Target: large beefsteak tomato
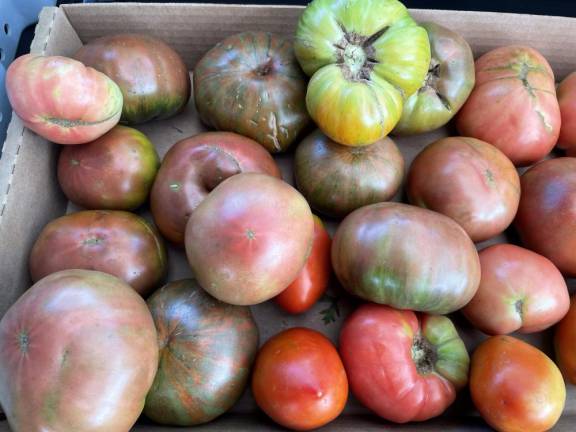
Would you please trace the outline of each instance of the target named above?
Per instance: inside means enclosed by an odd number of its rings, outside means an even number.
[[[416,24],[403,4],[397,0],[313,0],[300,17],[296,33],[295,48],[296,55],[304,71],[312,77],[308,86],[306,100],[308,111],[319,127],[328,137],[341,144],[359,146],[371,144],[387,135],[394,127],[401,116],[404,98],[410,96],[420,87],[426,76],[431,59],[430,46],[426,30]]]
[[[158,346],[160,353],[159,367],[153,384],[147,396],[144,413],[156,422],[173,425],[196,425],[210,421],[230,409],[243,393],[248,382],[249,372],[258,348],[258,330],[249,308],[244,306],[234,306],[223,303],[210,296],[192,279],[171,282],[153,294],[147,301],[158,332]]]
[[[52,274],[36,283],[10,308],[0,323],[0,402],[14,432],[68,431],[81,432],[125,432],[131,429],[142,411],[145,397],[153,381],[158,366],[158,351],[154,323],[145,302],[125,283],[113,276],[99,272],[84,270],[67,270]]]
[[[559,147],[566,150],[570,156],[576,155],[576,72],[573,72],[566,77],[559,85],[557,89],[557,93],[561,116],[561,125],[558,143]]]
[[[364,405],[383,418],[399,423],[411,421],[423,421],[439,415],[455,400],[457,390],[466,385],[468,379],[469,357],[465,346],[449,318],[443,316],[423,315],[419,318],[414,312],[397,310],[383,305],[366,304],[359,307],[345,322],[340,335],[340,351],[353,393]]]

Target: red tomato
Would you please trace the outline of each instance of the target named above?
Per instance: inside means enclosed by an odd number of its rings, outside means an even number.
[[[552,428],[559,419],[564,407],[566,395],[566,388],[560,372],[551,359],[538,349],[518,339],[508,336],[494,336],[483,342],[475,351],[472,358],[470,380],[470,389],[472,398],[476,407],[487,423],[499,432],[543,432]]]
[[[314,305],[326,290],[329,280],[331,272],[331,260],[330,255],[331,239],[320,218],[314,215],[314,237],[311,252],[304,267],[296,279],[281,293],[275,299],[276,303],[289,313],[296,314],[304,312]]]
[[[340,335],[340,351],[349,379],[352,392],[364,405],[385,419],[399,423],[414,421],[423,421],[439,415],[454,401],[457,390],[467,383],[469,360],[468,353],[453,324],[446,316],[422,314],[420,320],[413,311],[394,309],[384,305],[366,304],[357,309],[345,322]]]
[[[561,273],[550,260],[527,249],[509,244],[497,244],[482,250],[479,254],[481,266],[481,281],[477,293],[463,310],[464,315],[478,328],[487,334],[503,334],[519,331],[523,333],[529,333],[541,331],[556,323],[567,313],[570,301],[566,283]]]
[[[491,51],[476,60],[476,86],[457,117],[457,126],[461,135],[480,139],[496,146],[518,166],[525,166],[541,160],[550,152],[556,143],[560,130],[560,111],[556,95],[553,71],[544,57],[538,52],[530,47],[516,46],[505,46]]]
[[[567,150],[570,155],[576,155],[576,72],[573,72],[564,79],[557,88],[557,93],[561,116],[561,125],[560,134],[558,142],[558,146],[563,149]]]
[[[330,422],[340,414],[345,406],[348,394],[348,384],[345,370],[337,351],[331,342],[323,335],[317,331],[305,328],[292,328],[277,334],[265,343],[258,354],[253,371],[252,389],[256,402],[265,413],[282,426],[297,430],[308,430],[320,427]]]
[[[571,304],[568,313],[560,322],[556,328],[555,339],[554,341],[556,354],[557,363],[567,380],[576,385],[576,300],[576,296],[571,299]]]

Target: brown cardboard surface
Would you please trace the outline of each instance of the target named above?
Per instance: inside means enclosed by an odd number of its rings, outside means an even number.
[[[65,5],[60,8],[43,9],[32,48],[33,52],[52,54],[71,55],[83,42],[102,35],[133,31],[151,33],[164,39],[178,50],[191,68],[205,51],[227,35],[246,30],[267,30],[292,35],[301,7],[285,7],[175,4],[169,5],[138,4],[93,4],[89,5]],[[75,208],[67,203],[60,191],[56,180],[55,169],[58,148],[25,129],[19,119],[14,115],[0,164],[0,316],[29,285],[27,258],[29,250],[38,232],[49,220]],[[416,19],[436,21],[461,33],[471,44],[477,55],[497,46],[522,43],[537,47],[549,60],[559,79],[576,67],[576,39],[567,37],[576,34],[576,19],[488,13],[413,10]],[[344,416],[329,427],[335,430],[443,430],[485,430],[484,424],[474,418],[460,419],[474,413],[466,390],[441,420],[416,426],[390,426],[366,415],[366,411],[351,397]],[[342,320],[353,307],[353,301],[332,284],[331,293],[342,297],[339,322],[324,325],[319,312],[329,304],[321,301],[303,316],[289,316],[270,302],[252,307],[260,329],[261,343],[283,329],[294,326],[306,326],[320,330],[336,341]],[[148,135],[162,156],[177,141],[203,130],[191,101],[185,111],[173,118],[138,126],[140,130]],[[230,415],[217,422],[194,430],[228,430],[279,429],[256,414],[255,404],[248,391]],[[395,139],[402,151],[408,165],[421,148],[437,138],[453,133],[448,127],[425,135]],[[181,249],[169,247],[169,280],[192,276]],[[458,314],[452,314],[469,349],[473,349],[485,336],[473,328]],[[576,422],[570,415],[576,415],[576,390],[569,385],[565,416],[557,430],[574,430]],[[551,335],[550,331],[521,337],[551,353]],[[282,169],[285,180],[291,182],[291,154],[276,157]],[[164,432],[167,428],[142,424],[135,429],[141,432]],[[504,235],[486,243],[507,240]],[[570,282],[572,292],[576,289],[576,280]],[[0,432],[4,431],[6,424],[0,424]],[[329,227],[333,230],[336,223],[330,222]],[[145,208],[141,214],[150,217]],[[401,192],[394,199],[401,199]]]

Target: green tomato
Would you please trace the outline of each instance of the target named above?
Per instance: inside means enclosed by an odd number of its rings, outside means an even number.
[[[401,118],[394,129],[393,134],[405,135],[429,132],[445,125],[461,108],[473,89],[475,82],[474,58],[470,47],[464,38],[452,31],[435,23],[423,23],[422,26],[427,30],[431,46],[431,60],[428,73],[421,88],[405,101]]]
[[[312,77],[307,89],[306,102],[310,115],[325,134],[338,143],[353,146],[369,145],[384,137],[394,128],[402,112],[403,100],[418,90],[426,76],[431,59],[430,46],[426,30],[416,24],[403,4],[396,0],[314,0],[305,10],[299,21],[296,35],[295,48],[296,57],[305,72]]]

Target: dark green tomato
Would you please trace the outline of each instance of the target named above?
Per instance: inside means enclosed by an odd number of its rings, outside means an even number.
[[[235,132],[253,139],[257,141],[272,153],[284,151],[307,125],[310,121],[305,105],[305,98],[307,81],[296,60],[291,42],[274,34],[263,32],[245,32],[225,39],[205,54],[194,69],[194,90],[196,106],[203,122],[216,129]]]
[[[102,72],[112,79],[121,89],[124,99],[121,121],[130,124],[134,124],[171,117],[183,109],[189,100],[191,89],[189,72],[183,60],[177,52],[161,40],[144,34],[120,34],[98,38],[83,46],[74,56],[77,60]]]
[[[258,348],[258,330],[249,308],[244,306],[234,306],[221,302],[208,295],[194,280],[188,279],[169,283],[152,295],[147,301],[158,332],[160,359],[158,371],[151,389],[147,396],[144,412],[147,416],[158,423],[183,426],[195,425],[211,421],[231,408],[241,396],[247,384],[250,370]]]
[[[460,109],[470,94],[475,84],[475,76],[474,59],[471,49],[466,40],[456,33],[435,23],[421,23],[428,33],[431,47],[431,59],[428,73],[422,87],[405,101],[401,118],[392,133],[404,135],[422,133],[434,130],[445,125]]]
[[[393,141],[386,137],[369,146],[355,147],[341,145],[333,141],[318,129],[302,141],[296,151],[294,169],[296,185],[314,209],[329,216],[342,217],[362,206],[391,199],[397,191],[401,183],[404,170],[404,161],[402,155]]]
[[[475,246],[466,233],[457,223],[448,217],[432,211],[400,203],[380,203],[364,207],[353,212],[341,223],[334,237],[331,251],[333,268],[343,287],[353,294],[372,302],[389,305],[396,308],[440,314],[450,313],[461,308],[469,302],[477,291],[480,280],[480,262]]]

